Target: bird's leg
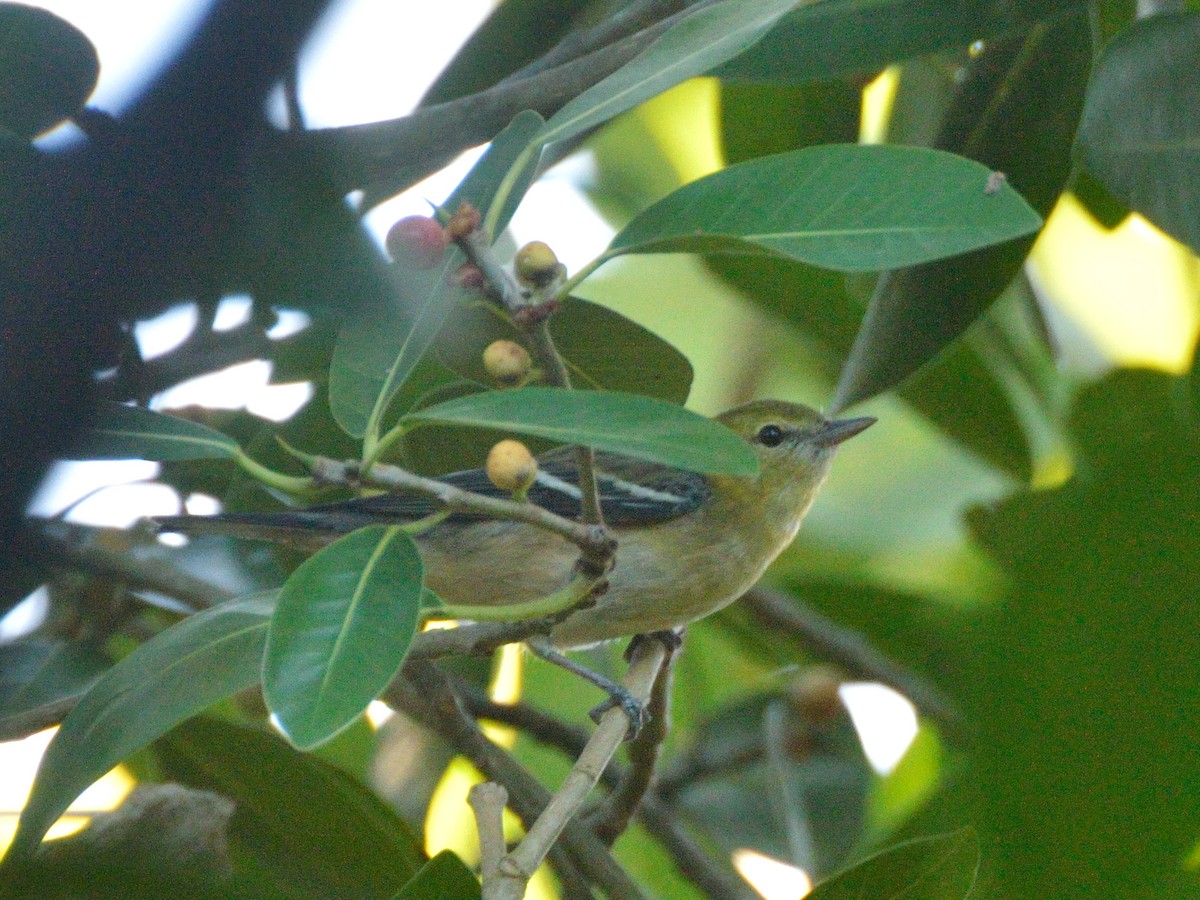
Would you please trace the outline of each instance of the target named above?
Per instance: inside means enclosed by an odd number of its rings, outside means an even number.
[[[596,723],[603,713],[614,706],[619,706],[625,713],[629,721],[626,740],[634,739],[647,721],[647,714],[644,704],[635,697],[623,686],[575,662],[551,647],[549,643],[543,639],[531,639],[526,642],[531,651],[540,658],[573,673],[608,693],[610,698],[588,713]]]

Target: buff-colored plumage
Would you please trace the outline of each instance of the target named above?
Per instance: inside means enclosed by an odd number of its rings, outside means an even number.
[[[611,481],[614,494],[631,483],[657,486],[664,498],[682,486],[691,490],[678,504],[662,503],[661,515],[647,514],[641,502],[636,515],[626,515],[619,497],[614,497],[609,522],[619,542],[614,567],[608,577],[608,589],[592,607],[574,613],[555,628],[550,637],[555,646],[567,647],[680,626],[715,612],[747,591],[794,538],[828,471],[838,444],[873,422],[865,418],[832,423],[807,406],[760,400],[721,414],[719,420],[743,437],[759,457],[759,473],[756,477],[702,476],[626,460],[611,460],[620,470]],[[501,605],[534,600],[564,587],[579,551],[558,536],[532,526],[505,521],[451,520],[417,536],[429,587],[449,605]],[[168,528],[187,531],[222,531],[265,538],[272,527],[294,543],[309,533],[316,544],[373,521],[396,521],[406,514],[394,509],[385,517],[381,508],[394,503],[376,498],[291,513],[207,519],[180,517],[164,522]],[[468,481],[474,473],[459,473]]]

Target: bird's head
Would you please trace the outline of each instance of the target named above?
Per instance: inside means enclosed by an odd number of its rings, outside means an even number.
[[[739,435],[754,449],[759,461],[759,483],[767,492],[811,498],[827,474],[833,457],[839,444],[864,430],[876,421],[873,417],[832,420],[804,405],[772,400],[753,401],[723,413],[717,419]]]

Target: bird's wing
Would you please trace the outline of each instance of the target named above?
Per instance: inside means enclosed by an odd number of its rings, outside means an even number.
[[[163,530],[193,533],[221,533],[305,543],[305,536],[344,534],[367,525],[409,522],[430,515],[440,508],[434,499],[410,492],[396,492],[297,509],[274,512],[162,517],[155,520]],[[692,511],[711,495],[711,485],[702,474],[650,465],[611,453],[596,453],[597,483],[606,523],[614,527],[648,525],[673,519]],[[565,447],[540,456],[537,480],[527,493],[530,501],[568,519],[581,514],[581,493],[577,484],[578,472],[573,448]],[[497,498],[509,498],[509,494],[495,487],[481,468],[448,474],[438,479],[461,489]],[[467,512],[453,514],[451,522],[479,521],[486,517]],[[647,469],[655,474],[647,478]]]
[[[690,512],[711,495],[711,487],[704,475],[671,468],[650,466],[616,454],[596,453],[596,473],[602,509],[607,523],[614,526],[646,525],[669,520]],[[526,495],[530,501],[560,516],[573,519],[581,514],[581,499],[575,453],[572,448],[562,448],[540,455],[537,479]],[[433,513],[439,507],[433,500],[410,493],[393,493],[358,499],[316,508],[334,511],[351,511],[392,519],[411,520]],[[496,498],[507,498],[510,494],[495,487],[482,469],[473,469],[440,476],[440,480],[464,490]],[[468,513],[456,513],[452,519],[462,521],[484,518]],[[647,478],[646,469],[656,472],[653,478]]]

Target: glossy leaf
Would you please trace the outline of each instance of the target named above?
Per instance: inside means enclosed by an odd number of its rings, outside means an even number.
[[[298,567],[282,588],[267,642],[263,666],[264,695],[282,730],[295,745],[305,750],[323,742],[353,722],[382,691],[399,670],[416,629],[423,574],[419,553],[411,538],[397,527],[375,526],[356,531],[320,550]]]
[[[95,87],[99,72],[99,59],[95,48],[85,34],[63,19],[43,9],[14,3],[0,3],[0,129],[18,137],[31,138],[77,113],[83,106]]]
[[[543,144],[571,138],[607,121],[677,84],[703,73],[742,52],[759,40],[774,23],[795,4],[796,0],[727,0],[696,12],[674,26],[632,61],[570,101],[548,120],[537,139]]]
[[[882,900],[912,897],[924,900],[964,900],[970,895],[977,876],[980,862],[979,840],[973,829],[966,828],[950,834],[910,841],[889,849],[820,884],[807,896],[813,900],[860,900],[867,897]]]
[[[996,42],[974,61],[944,117],[937,145],[979,160],[1017,188],[1041,217],[1049,214],[1070,177],[1070,152],[1091,60],[1090,32],[1086,10],[1064,14],[1024,35]],[[893,387],[952,343],[1000,294],[1017,274],[1033,241],[1032,237],[1011,241],[951,259],[889,272],[881,279],[841,377],[832,407],[836,411]]]
[[[166,777],[196,789],[215,792],[237,803],[229,829],[237,876],[266,878],[274,887],[284,887],[289,896],[320,897],[385,897],[415,874],[426,860],[419,841],[399,817],[361,781],[314,755],[298,752],[273,733],[207,717],[197,717],[183,724],[155,744],[156,755]]]
[[[1105,49],[1089,86],[1076,148],[1083,163],[1117,198],[1180,241],[1200,253],[1200,119],[1196,112],[1196,98],[1200,90],[1200,69],[1194,63],[1200,55],[1200,11],[1150,16],[1126,29]]]
[[[258,683],[272,595],[258,595],[203,611],[158,634],[108,670],[71,711],[45,753],[10,852],[16,858],[31,856],[47,830],[85,788],[133,752],[145,746],[175,726],[222,699]]]
[[[567,299],[550,320],[550,329],[577,388],[619,391],[646,395],[681,404],[687,399],[692,379],[692,367],[683,354],[661,338],[625,316],[598,304],[572,297]],[[449,321],[436,345],[439,358],[466,379],[485,385],[493,381],[482,365],[482,351],[493,341],[501,338],[521,342],[519,331],[490,309],[473,306],[461,310]]]
[[[95,420],[64,457],[70,459],[143,459],[159,461],[178,461],[217,458],[234,458],[238,452],[238,444],[226,435],[195,422],[139,407],[103,402],[98,406]]]
[[[1020,3],[995,3],[988,0],[965,0],[951,4],[941,0],[823,0],[802,5],[783,19],[753,49],[718,69],[715,74],[726,80],[800,82],[825,79],[846,73],[877,70],[891,63],[941,50],[966,48],[972,42],[1032,24],[1036,20],[1056,14],[1067,5],[1081,6],[1080,2],[1064,3],[1059,0],[1026,0]]]
[[[566,390],[558,388],[524,388],[516,390],[494,391],[467,396],[412,413],[405,419],[410,422],[436,422],[505,430],[569,444],[579,444],[694,471],[750,476],[757,472],[757,458],[749,445],[727,427],[679,407],[653,398],[615,392]]]
[[[940,151],[914,147],[829,145],[804,149],[735,165],[681,188],[638,216],[614,238],[609,252],[716,252],[781,254],[812,265],[847,271],[872,271],[941,258],[1028,234],[1039,227],[1041,219],[1008,184],[987,192],[990,170],[978,163]]]
[[[481,896],[480,886],[473,873],[453,851],[445,850],[433,857],[395,896],[395,900],[442,900],[448,898],[470,900]]]

